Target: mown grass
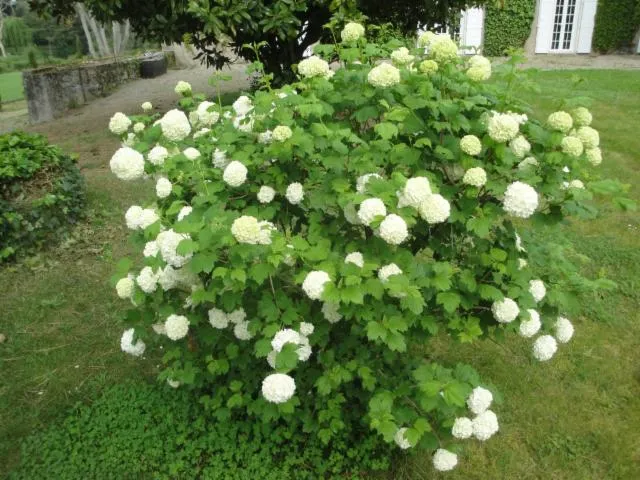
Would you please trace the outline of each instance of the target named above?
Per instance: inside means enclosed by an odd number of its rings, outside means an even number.
[[[475,366],[486,380],[500,387],[505,402],[495,407],[501,421],[501,432],[486,443],[466,442],[467,448],[456,471],[440,476],[434,473],[429,455],[408,456],[388,477],[411,480],[436,478],[461,479],[640,479],[640,365],[637,360],[640,349],[640,257],[638,214],[620,212],[603,204],[601,218],[591,223],[576,222],[548,233],[550,237],[564,236],[593,261],[584,267],[589,274],[604,274],[619,284],[617,292],[582,297],[583,315],[572,319],[577,328],[574,340],[545,365],[530,360],[530,343],[515,338],[501,345],[490,342],[462,346],[444,342],[434,344],[431,355],[449,363],[466,362]],[[99,132],[65,140],[64,147],[81,152],[89,187],[90,217],[76,234],[76,242],[47,251],[37,258],[0,270],[0,329],[9,339],[0,346],[0,477],[18,462],[18,440],[61,416],[74,402],[91,400],[104,387],[130,377],[152,377],[154,366],[151,360],[132,360],[119,351],[118,339],[122,329],[120,314],[123,307],[107,283],[116,259],[129,251],[121,215],[129,204],[141,201],[142,189],[114,180],[107,169],[108,143]],[[557,108],[557,100],[578,94],[593,97],[594,127],[601,131],[604,154],[603,173],[633,185],[631,196],[638,201],[640,136],[635,132],[640,124],[640,72],[608,71],[582,71],[576,72],[540,72],[535,75],[543,92],[529,97],[541,118]],[[576,87],[570,80],[575,73],[588,80]],[[86,144],[98,145],[87,150]]]
[[[24,96],[22,80],[22,72],[11,72],[9,73],[0,74],[0,94],[2,102],[8,102],[22,99]]]

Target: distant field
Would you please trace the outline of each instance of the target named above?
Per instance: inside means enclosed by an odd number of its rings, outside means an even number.
[[[0,74],[0,95],[2,99],[2,102],[6,102],[23,99],[24,95],[22,81],[22,76],[21,72],[12,72],[8,73]]]

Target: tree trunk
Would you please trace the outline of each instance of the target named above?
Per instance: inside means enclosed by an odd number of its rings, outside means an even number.
[[[122,53],[126,51],[131,29],[129,20],[125,20],[127,21],[124,24],[124,32],[122,36],[122,39],[120,43],[120,53]]]
[[[113,53],[117,56],[120,52],[120,46],[121,38],[120,23],[114,21],[112,24],[112,37]]]
[[[4,13],[4,4],[5,3],[0,0],[0,53],[2,57],[6,57],[7,56],[3,41],[4,19],[5,18]]]
[[[93,40],[90,29],[88,24],[87,15],[83,5],[79,3],[76,3],[75,6],[76,11],[80,19],[88,46],[90,54],[94,58],[98,57],[96,50],[94,46]]]

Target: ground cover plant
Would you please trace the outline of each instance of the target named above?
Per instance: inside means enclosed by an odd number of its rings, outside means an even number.
[[[636,277],[640,276],[637,236],[639,226],[636,214],[619,211],[600,200],[601,216],[596,222],[572,221],[537,231],[540,243],[568,241],[580,257],[583,273],[614,279],[620,288],[602,294],[585,292],[579,294],[582,313],[571,318],[577,324],[574,341],[550,362],[540,364],[530,359],[530,342],[508,332],[504,342],[481,341],[468,344],[451,343],[445,336],[430,343],[427,355],[444,362],[471,362],[484,377],[499,386],[506,403],[499,405],[501,431],[492,442],[469,445],[459,466],[445,478],[637,478],[640,474],[637,448],[631,440],[640,426],[637,369],[633,367],[640,344],[638,313],[640,306]],[[18,439],[45,427],[77,401],[89,402],[99,397],[107,386],[127,378],[142,378],[141,366],[154,375],[155,358],[122,360],[118,342],[122,331],[121,312],[126,307],[104,283],[114,259],[130,253],[121,214],[130,204],[148,202],[154,184],[120,182],[101,166],[114,146],[102,131],[57,131],[54,123],[45,130],[66,151],[78,152],[88,186],[88,218],[81,223],[75,244],[46,251],[37,258],[0,269],[0,282],[6,289],[0,297],[0,329],[8,338],[0,347],[0,464],[0,476],[4,476],[18,463]],[[522,93],[535,108],[532,115],[541,121],[560,108],[562,99],[575,95],[592,98],[593,126],[602,133],[603,162],[600,168],[605,176],[622,178],[634,185],[640,181],[636,152],[640,149],[640,138],[634,132],[640,121],[640,95],[637,71],[535,71],[531,77],[541,86],[537,93]],[[413,455],[395,464],[388,479],[434,478],[430,455]],[[576,75],[585,78],[580,84],[571,81]],[[637,188],[630,195],[638,201]]]
[[[618,181],[600,180],[592,170],[602,162],[599,137],[583,99],[567,102],[543,122],[530,118],[514,87],[523,84],[516,71],[517,58],[505,67],[506,88],[486,83],[491,75],[490,61],[480,56],[460,60],[456,44],[447,36],[428,33],[419,38],[417,48],[410,50],[395,41],[382,46],[366,42],[361,25],[349,23],[341,33],[342,44],[316,47],[317,54],[340,58],[342,67],[335,71],[317,55],[298,64],[299,82],[275,91],[267,84],[251,98],[243,95],[228,109],[193,95],[187,82],[176,85],[182,106],[160,117],[113,115],[108,127],[124,141],[109,162],[114,175],[127,182],[154,175],[158,200],[152,205],[129,207],[124,218],[144,256],[144,268],[133,270],[131,260],[121,261],[114,281],[118,296],[133,303],[120,347],[132,356],[142,356],[150,345],[162,347],[165,368],[159,376],[174,388],[195,389],[202,404],[219,420],[277,421],[317,436],[326,443],[367,423],[373,435],[404,449],[415,447],[432,451],[435,470],[452,471],[465,439],[489,440],[500,428],[491,406],[496,391],[470,366],[460,363],[446,366],[420,353],[429,339],[441,331],[461,343],[513,331],[530,340],[533,358],[545,363],[574,335],[573,324],[564,316],[573,309],[572,292],[612,286],[605,279],[591,281],[580,276],[561,245],[535,243],[535,232],[519,235],[515,228],[528,218],[537,229],[556,224],[568,217],[592,218],[597,212],[591,201],[594,194],[612,194],[618,207],[633,208]],[[548,267],[543,276],[528,265]]]

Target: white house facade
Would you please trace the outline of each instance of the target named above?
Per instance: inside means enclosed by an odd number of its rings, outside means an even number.
[[[527,53],[549,54],[590,53],[597,6],[597,0],[537,0],[537,4],[530,37],[525,46]],[[481,48],[483,41],[485,12],[480,8],[471,8],[462,13],[460,25],[460,43],[468,54]]]

